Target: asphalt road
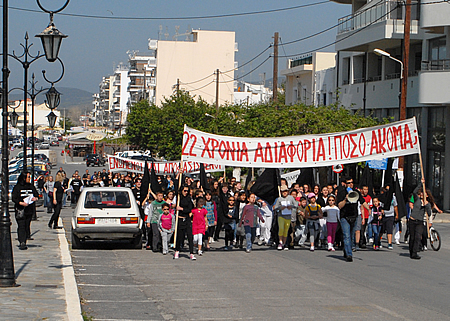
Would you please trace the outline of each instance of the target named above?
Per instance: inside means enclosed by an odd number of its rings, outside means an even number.
[[[378,252],[365,250],[354,253],[354,263],[345,263],[340,252],[315,251],[311,254],[307,248],[280,252],[271,248],[254,246],[254,250],[249,254],[237,249],[227,252],[217,249],[206,253],[194,262],[187,259],[187,252],[182,252],[179,260],[173,260],[171,256],[144,250],[133,250],[125,243],[93,243],[87,249],[71,251],[83,310],[96,320],[250,320],[317,319],[321,320],[344,319],[367,320],[450,320],[448,297],[450,282],[447,274],[450,268],[450,230],[450,224],[435,224],[444,242],[439,252],[429,251],[422,253],[422,261],[410,260],[406,244],[395,246],[393,252],[385,249]],[[61,212],[69,243],[71,209],[66,208]],[[62,165],[69,176],[76,168],[83,174],[85,165]],[[224,246],[221,240],[215,247]],[[91,172],[98,169],[89,168]]]

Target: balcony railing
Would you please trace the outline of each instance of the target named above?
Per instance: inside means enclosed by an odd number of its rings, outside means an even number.
[[[450,59],[442,59],[440,60],[422,61],[422,70],[425,71],[437,71],[450,70]]]
[[[373,23],[389,20],[400,20],[403,25],[403,7],[399,5],[399,1],[386,0],[388,1],[383,1],[378,4],[366,9],[363,8],[353,14],[343,17],[338,20],[338,34],[356,30],[367,26]],[[412,9],[412,20],[417,20],[417,10]],[[417,7],[417,1],[412,1],[414,6]]]

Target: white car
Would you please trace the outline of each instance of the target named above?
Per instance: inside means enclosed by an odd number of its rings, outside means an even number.
[[[50,144],[48,142],[44,142],[40,144],[39,148],[42,149],[48,149],[50,148]]]
[[[134,248],[142,249],[142,241],[141,230],[143,223],[140,215],[138,206],[131,189],[123,187],[91,187],[83,189],[74,212],[72,219],[72,249],[82,248],[85,241],[92,240],[130,240]]]

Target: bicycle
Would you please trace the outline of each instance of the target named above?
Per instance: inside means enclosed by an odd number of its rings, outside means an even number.
[[[441,238],[439,232],[434,228],[433,223],[432,223],[437,213],[438,212],[433,211],[430,222],[429,235],[429,237],[428,237],[430,241],[431,247],[434,251],[438,251],[440,249],[441,245]]]

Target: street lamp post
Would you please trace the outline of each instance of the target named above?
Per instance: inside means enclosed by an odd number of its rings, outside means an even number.
[[[403,61],[400,60],[393,57],[387,52],[380,49],[374,49],[374,53],[378,55],[384,56],[399,63],[401,67],[400,73],[399,94],[399,120],[404,120],[406,117],[406,104],[407,90],[407,86],[405,86],[407,78],[407,69],[405,72]],[[401,181],[403,178],[404,156],[400,156],[399,159],[398,170],[402,173],[399,173]]]
[[[0,238],[0,287],[12,287],[16,286],[11,236],[11,220],[8,203],[9,180],[8,161],[9,155],[8,132],[8,79],[9,75],[8,62],[8,22],[8,16],[9,0],[3,0],[2,5],[3,28],[2,41],[3,46],[2,59],[3,64],[2,69],[2,88],[1,92],[2,116],[2,153],[1,157],[2,163],[1,180],[2,178],[1,199]],[[57,56],[62,37],[54,32],[52,27],[53,32],[42,35],[41,39],[46,39],[43,42],[45,53],[52,52],[52,55],[47,55],[47,60],[51,62],[57,59]],[[25,72],[24,87],[27,88],[27,73],[29,65],[34,61],[40,58],[39,52],[36,56],[29,56],[28,36],[26,33],[25,41],[24,52],[20,57],[13,57],[23,64]],[[70,0],[66,0],[65,5],[56,11],[49,11],[42,7],[39,0],[36,0],[39,7],[45,12],[50,13],[51,23],[53,26],[53,14],[61,11],[67,6]],[[24,90],[24,131],[26,136],[26,100],[27,90]],[[26,139],[24,139],[24,167],[26,170]],[[58,50],[54,50],[56,43]],[[28,61],[28,57],[31,57],[31,61]],[[23,57],[23,62],[19,59]]]
[[[401,67],[400,74],[399,95],[399,115],[401,115],[406,112],[406,99],[403,99],[403,95],[406,95],[406,90],[402,90],[402,83],[403,77],[404,65],[402,61],[394,57],[393,57],[387,52],[380,49],[374,49],[374,53],[381,56],[384,56],[390,59],[399,63]]]

